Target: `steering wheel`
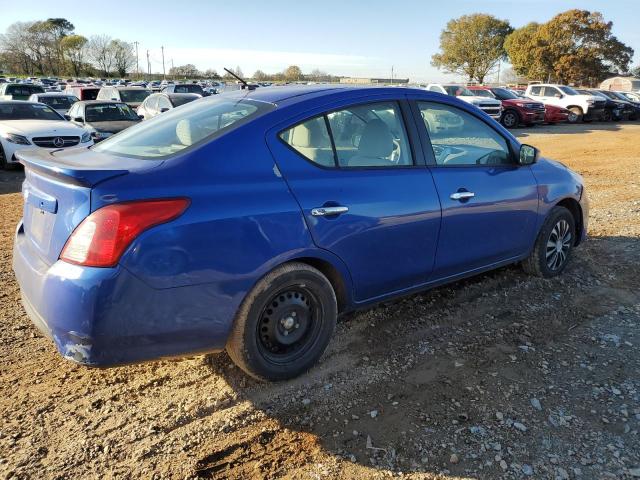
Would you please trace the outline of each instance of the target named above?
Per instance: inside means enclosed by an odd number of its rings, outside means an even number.
[[[439,145],[433,144],[433,148],[436,159],[438,164],[443,164],[448,157],[453,154],[458,153],[459,150],[452,147],[446,147]]]

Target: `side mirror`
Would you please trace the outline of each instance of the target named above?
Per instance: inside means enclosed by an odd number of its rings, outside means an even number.
[[[535,147],[526,144],[522,144],[520,148],[519,155],[518,163],[521,165],[529,165],[533,164],[537,161],[539,152]]]
[[[71,120],[71,117],[67,114],[65,114],[63,115],[66,120],[69,121]]]
[[[144,120],[145,117],[142,115],[138,115],[138,117],[140,120]]]
[[[114,101],[118,101],[118,99],[114,97],[112,97],[111,100]]]
[[[82,117],[74,117],[73,120],[74,122],[83,123],[84,123],[84,118]]]
[[[161,108],[160,111],[160,113],[163,113],[169,111],[169,108],[163,107],[165,108]]]
[[[559,99],[563,98],[563,94],[559,93],[556,93],[554,96]]]

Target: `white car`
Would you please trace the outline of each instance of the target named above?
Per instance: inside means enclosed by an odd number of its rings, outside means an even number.
[[[495,99],[491,99],[486,97],[474,95],[470,90],[463,86],[456,84],[430,84],[425,88],[428,90],[456,97],[479,108],[497,121],[500,121],[502,113],[502,105],[500,101]]]
[[[0,169],[18,164],[15,154],[17,150],[39,147],[54,150],[65,148],[85,148],[94,144],[90,132],[67,121],[59,114],[46,104],[21,101],[0,101]]]
[[[73,104],[79,100],[76,96],[58,92],[47,92],[43,93],[32,94],[29,98],[28,101],[32,102],[43,103],[50,106],[52,108],[62,116],[66,115]]]
[[[606,103],[606,99],[601,98],[597,96],[581,94],[572,88],[568,86],[556,84],[533,84],[528,86],[525,95],[546,104],[554,105],[569,110],[573,113],[568,119],[569,123],[575,123],[581,121],[590,121],[603,115]]]

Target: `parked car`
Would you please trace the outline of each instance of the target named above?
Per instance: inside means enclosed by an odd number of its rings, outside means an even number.
[[[529,126],[545,122],[544,121],[545,105],[539,102],[523,99],[519,97],[508,89],[497,87],[470,86],[469,89],[475,96],[486,96],[501,101],[502,105],[502,115],[499,121],[507,128],[514,128],[521,124]]]
[[[630,100],[634,102],[640,102],[640,93],[636,92],[624,92],[620,91],[622,92],[617,92],[624,96]]]
[[[83,101],[88,100],[95,100],[101,88],[94,86],[89,86],[83,85],[73,84],[71,85],[67,85],[64,91],[67,95],[72,95]]]
[[[568,123],[576,123],[582,121],[588,122],[602,117],[604,113],[606,101],[598,96],[581,94],[571,87],[557,84],[535,84],[527,86],[526,96],[540,101],[546,104],[552,104],[569,110],[575,114],[568,118]]]
[[[93,100],[95,101],[83,101],[75,103],[67,115],[69,120],[91,132],[91,136],[96,143],[141,121],[141,118],[126,103],[120,102]]]
[[[640,118],[640,102],[635,102],[620,93],[621,92],[602,90],[593,90],[610,99],[618,102],[622,102],[624,107],[622,111],[622,116],[630,120],[635,120]]]
[[[507,130],[465,101],[421,90],[391,87],[344,88],[321,85],[245,90],[201,99],[132,127],[90,149],[71,152],[19,152],[26,174],[24,215],[16,231],[13,264],[27,314],[53,340],[63,357],[85,365],[108,366],[197,352],[226,350],[242,369],[259,379],[280,380],[300,375],[316,363],[330,340],[338,314],[521,261],[526,271],[546,278],[560,275],[587,230],[588,203],[582,178],[560,163],[540,158],[536,149],[519,143]],[[464,133],[430,132],[420,113],[443,110],[460,118]]]
[[[561,107],[555,105],[549,104],[545,104],[545,111],[544,124],[552,124],[568,122],[570,117],[574,117],[575,113],[571,112],[571,111]]]
[[[28,100],[32,94],[44,93],[43,87],[39,85],[12,83],[2,83],[0,86],[0,100]]]
[[[628,109],[627,104],[621,101],[612,99],[594,90],[586,89],[574,89],[579,93],[585,95],[593,95],[605,101],[603,112],[600,119],[604,121],[619,121],[623,119],[625,115],[625,109]]]
[[[66,114],[73,104],[79,100],[76,96],[66,94],[50,92],[44,92],[46,93],[32,94],[28,100],[32,102],[44,103],[54,109],[58,113],[63,116]]]
[[[141,116],[145,121],[159,114],[203,97],[199,96],[201,95],[190,93],[157,93],[149,96],[145,100],[137,109],[137,114]]]
[[[208,96],[208,93],[204,91],[200,85],[196,84],[167,84],[161,88],[161,93],[194,93],[203,96]]]
[[[500,121],[502,111],[501,102],[495,99],[491,99],[484,96],[479,96],[475,95],[467,88],[461,85],[449,84],[445,85],[441,84],[428,84],[426,88],[428,91],[432,91],[451,96],[457,97],[464,101],[473,105],[480,109],[497,121]]]
[[[137,87],[121,87],[113,86],[111,87],[102,87],[96,99],[99,100],[109,100],[123,102],[130,106],[131,108],[135,109],[140,106],[145,99],[153,92],[149,89]]]
[[[50,150],[84,148],[93,144],[89,132],[68,122],[64,118],[48,105],[14,100],[15,101],[0,101],[0,168],[12,167],[18,164],[16,153],[24,149],[34,149],[34,147],[43,147],[39,150],[49,153]]]

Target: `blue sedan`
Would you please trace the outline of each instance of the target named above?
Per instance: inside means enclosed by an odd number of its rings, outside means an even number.
[[[521,144],[507,131],[475,107],[448,96],[422,90],[398,88],[346,88],[318,85],[243,90],[198,100],[130,128],[93,147],[74,151],[23,150],[18,157],[25,167],[24,214],[15,235],[14,267],[27,313],[67,359],[89,366],[108,366],[224,349],[243,370],[261,380],[282,380],[304,373],[316,363],[330,340],[339,314],[517,262],[532,274],[549,278],[561,273],[587,230],[588,203],[581,177],[558,162],[540,158],[535,148]]]

